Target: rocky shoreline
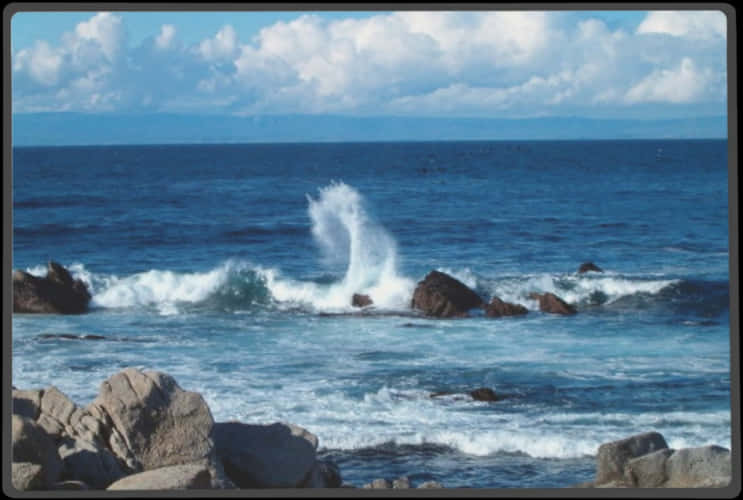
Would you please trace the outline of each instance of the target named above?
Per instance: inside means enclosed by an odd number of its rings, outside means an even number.
[[[317,458],[318,437],[297,425],[281,422],[259,425],[233,421],[216,423],[201,394],[183,390],[171,376],[161,372],[127,368],[102,382],[98,396],[87,407],[78,406],[55,387],[31,390],[12,389],[12,485],[18,491],[51,490],[148,490],[303,488],[359,488],[344,482],[337,464]],[[728,486],[731,479],[730,450],[714,445],[675,450],[669,448],[663,436],[655,431],[600,445],[597,451],[597,467],[595,481],[567,486],[574,488],[716,488]],[[394,479],[380,478],[359,487],[366,489],[411,489],[408,477]],[[441,483],[429,480],[416,488],[444,488]],[[482,397],[483,390],[477,390],[470,397]]]

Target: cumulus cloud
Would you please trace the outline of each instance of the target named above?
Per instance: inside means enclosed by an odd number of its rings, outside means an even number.
[[[288,113],[427,114],[509,116],[549,114],[572,114],[578,109],[620,109],[655,102],[673,106],[703,102],[725,103],[725,16],[720,12],[650,12],[636,28],[612,29],[599,18],[565,16],[558,12],[459,12],[405,12],[381,13],[362,18],[332,19],[309,13],[263,27],[254,37],[242,35],[230,24],[223,25],[215,34],[188,46],[177,39],[177,26],[168,23],[136,47],[128,47],[122,17],[109,13],[95,14],[63,35],[57,44],[43,40],[13,52],[13,99],[15,111],[83,109],[89,110],[130,109],[214,111],[243,114],[262,113]]]
[[[721,11],[656,11],[648,14],[637,29],[637,33],[660,33],[680,37],[704,38],[726,37],[726,15]]]

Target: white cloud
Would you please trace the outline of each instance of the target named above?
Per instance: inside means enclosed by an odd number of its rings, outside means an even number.
[[[32,49],[23,49],[16,53],[15,59],[13,65],[14,71],[27,71],[29,75],[35,82],[47,87],[56,85],[58,81],[63,58],[59,51],[52,48],[45,41],[36,41]]]
[[[625,100],[630,103],[647,102],[662,102],[679,103],[690,102],[703,94],[705,87],[712,77],[710,69],[700,70],[691,59],[684,57],[677,68],[656,70],[629,89],[625,96]]]
[[[214,37],[203,40],[199,45],[197,51],[206,61],[224,60],[228,60],[234,57],[238,50],[238,37],[236,32],[231,25],[225,25],[218,31]]]
[[[89,20],[78,24],[75,28],[74,34],[68,38],[70,44],[73,50],[77,49],[86,41],[92,42],[98,45],[105,56],[109,61],[113,61],[118,54],[122,46],[125,36],[123,27],[121,17],[108,12],[102,12],[97,14]]]
[[[649,13],[637,29],[637,33],[661,33],[679,37],[701,38],[726,37],[726,15],[721,11],[655,11]]]
[[[169,49],[175,37],[176,29],[173,25],[169,24],[165,24],[161,26],[161,30],[159,34],[155,39],[155,46],[159,49],[164,50]]]

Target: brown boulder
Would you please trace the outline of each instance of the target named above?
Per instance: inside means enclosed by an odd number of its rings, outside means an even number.
[[[492,389],[488,388],[479,388],[474,390],[469,393],[472,398],[477,401],[498,401],[496,394]]]
[[[431,271],[424,279],[418,283],[412,298],[411,307],[422,311],[426,316],[443,317],[466,317],[469,310],[481,306],[484,302],[475,292],[459,281],[444,273],[437,271]]]
[[[13,272],[12,280],[13,294],[13,312],[18,313],[78,314],[86,311],[91,297],[86,285],[80,280],[73,280],[69,272],[64,267],[51,260],[48,264],[47,276],[43,278],[37,277],[23,271],[17,270]]]
[[[496,317],[520,315],[526,314],[528,312],[527,308],[521,305],[509,303],[503,301],[497,297],[494,296],[489,304],[485,305],[484,308],[486,316],[491,317]]]
[[[556,314],[569,315],[575,314],[577,311],[575,307],[567,303],[559,297],[552,293],[547,292],[543,294],[533,293],[529,294],[529,298],[533,300],[538,300],[540,310],[544,312]]]
[[[372,299],[368,295],[360,294],[353,294],[352,299],[352,307],[365,307],[373,304]]]

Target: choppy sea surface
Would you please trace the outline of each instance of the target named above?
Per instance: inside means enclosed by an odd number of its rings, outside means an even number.
[[[293,422],[318,435],[321,455],[338,463],[344,480],[358,486],[375,478],[408,475],[413,485],[434,479],[449,487],[561,487],[594,478],[596,449],[601,443],[652,430],[662,432],[672,448],[716,444],[730,448],[730,361],[727,142],[723,140],[290,144],[14,148],[13,154],[13,267],[44,275],[47,259],[55,259],[88,283],[93,295],[90,313],[72,316],[14,314],[12,324],[12,383],[25,389],[55,385],[82,406],[93,400],[103,380],[128,365],[170,373],[184,389],[201,392],[218,422],[234,419],[252,423]],[[514,318],[427,319],[408,309],[415,284],[434,268],[455,276],[487,299],[494,295],[529,308],[528,315]],[[528,293],[550,291],[577,305],[578,315],[565,317],[541,313]],[[429,397],[432,392],[462,393],[486,386],[505,398],[493,404],[459,396]],[[350,303],[353,292],[370,294],[375,304],[361,315]],[[577,274],[579,264],[593,260],[606,272]],[[68,336],[101,335],[103,340],[73,340]]]

